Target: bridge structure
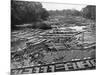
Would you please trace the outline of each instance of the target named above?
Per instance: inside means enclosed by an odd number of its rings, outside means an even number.
[[[35,66],[25,67],[21,68],[11,69],[11,73],[12,75],[21,74],[26,74],[39,73],[55,72],[69,71],[85,70],[95,69],[96,67],[96,61],[97,60],[93,59],[89,58],[91,59],[77,60],[66,62],[54,63],[43,65]]]

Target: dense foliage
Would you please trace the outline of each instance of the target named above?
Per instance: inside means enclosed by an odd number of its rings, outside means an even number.
[[[11,3],[11,27],[13,28],[17,28],[14,26],[18,24],[33,23],[39,21],[46,20],[49,15],[47,11],[43,8],[41,3],[39,2],[35,2],[21,1],[16,1],[12,0]]]
[[[96,20],[96,6],[92,5],[87,5],[86,7],[82,9],[82,13],[83,17],[87,18],[88,19]]]

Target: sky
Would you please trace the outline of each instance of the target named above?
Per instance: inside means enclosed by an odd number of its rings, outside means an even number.
[[[57,10],[70,9],[75,9],[80,11],[82,8],[86,7],[86,5],[73,4],[69,4],[61,3],[50,3],[42,2],[43,8],[46,8],[48,10]]]

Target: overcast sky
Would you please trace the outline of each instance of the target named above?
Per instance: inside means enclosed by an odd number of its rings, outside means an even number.
[[[57,10],[70,9],[75,9],[80,11],[82,8],[86,7],[86,5],[73,4],[67,4],[63,3],[65,4],[61,3],[50,3],[42,2],[43,8],[46,8],[48,10]]]

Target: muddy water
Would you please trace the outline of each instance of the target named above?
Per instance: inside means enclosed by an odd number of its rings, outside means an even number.
[[[84,29],[85,28],[88,26],[73,26],[75,27],[70,27],[68,28],[73,29],[80,32],[84,32],[84,43],[92,43],[96,41],[96,36],[93,32],[89,32]],[[83,34],[82,33],[82,35],[83,35]]]
[[[19,40],[14,41],[11,43],[12,51],[15,51],[23,49],[26,45],[26,43],[25,45],[26,40],[22,40],[18,39]]]

